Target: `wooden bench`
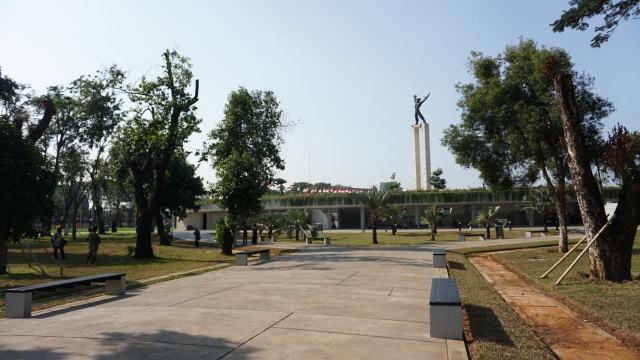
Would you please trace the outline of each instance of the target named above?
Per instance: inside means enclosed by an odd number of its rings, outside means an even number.
[[[545,237],[547,236],[545,231],[543,230],[533,230],[531,231],[527,231],[525,232],[525,236],[528,238],[532,238],[534,233],[539,233],[541,237]]]
[[[54,291],[59,288],[72,288],[79,285],[89,285],[93,283],[106,283],[106,294],[111,295],[121,295],[125,293],[126,289],[126,278],[124,273],[107,273],[62,280],[40,284],[31,285],[5,290],[5,317],[10,318],[22,318],[31,316],[31,311],[33,294],[37,291]]]
[[[432,278],[429,306],[430,305],[430,337],[463,340],[462,317],[462,313],[461,302],[456,282],[454,279],[444,278]]]
[[[467,237],[472,237],[476,236],[481,241],[485,241],[484,234],[478,233],[460,233],[459,236],[459,240],[460,242],[464,242],[465,241]]]
[[[324,237],[306,237],[306,244],[312,244],[314,240],[321,241],[323,241],[324,245],[330,245],[330,238]]]
[[[446,251],[443,249],[436,249],[434,250],[433,251],[433,267],[436,268],[446,268]]]
[[[236,265],[243,266],[248,266],[248,256],[254,254],[260,254],[260,260],[270,260],[270,249],[261,249],[249,250],[235,253]]]

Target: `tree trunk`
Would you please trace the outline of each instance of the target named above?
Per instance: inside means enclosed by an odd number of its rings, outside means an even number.
[[[487,222],[486,227],[486,239],[489,240],[490,238],[490,224],[491,223]]]
[[[431,240],[434,241],[435,241],[435,233],[436,235],[435,228],[436,228],[435,224],[430,223],[429,226],[430,226],[431,234]]]
[[[561,74],[554,77],[554,82],[567,148],[567,160],[574,185],[577,199],[586,233],[592,239],[607,221],[603,200],[596,180],[592,173],[581,129],[581,118],[577,104],[571,74]],[[620,249],[615,249],[613,226],[602,233],[589,250],[590,256],[590,276],[606,280],[613,280],[617,277],[612,270],[612,259],[621,257]]]
[[[136,239],[136,249],[133,258],[138,259],[146,259],[155,258],[152,246],[151,237],[153,222],[153,216],[152,212],[145,208],[137,218],[136,230],[137,234]]]
[[[225,225],[223,232],[223,240],[221,246],[221,252],[222,254],[232,256],[233,254],[232,250],[233,246],[233,243],[235,240],[230,228],[226,226]]]
[[[6,242],[6,240],[0,240],[0,275],[4,275],[7,274],[8,264],[8,248]]]

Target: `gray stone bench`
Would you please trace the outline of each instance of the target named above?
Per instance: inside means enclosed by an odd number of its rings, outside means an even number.
[[[260,254],[260,260],[271,260],[270,253],[270,249],[266,249],[260,249],[250,250],[239,252],[234,253],[236,261],[236,265],[243,266],[248,266],[248,256],[254,254]]]
[[[529,231],[526,231],[525,234],[526,238],[532,238],[533,236],[533,234],[537,233],[541,236],[539,237],[545,237],[547,236],[545,231],[543,230],[533,230]]]
[[[31,311],[33,294],[37,291],[45,291],[52,292],[59,288],[72,288],[79,285],[89,285],[93,283],[106,283],[106,294],[111,295],[121,295],[125,293],[126,289],[126,277],[124,273],[106,273],[101,274],[62,280],[51,282],[9,289],[5,290],[5,317],[10,318],[22,318],[31,316]]]
[[[323,244],[326,245],[330,245],[330,238],[324,237],[306,237],[306,244],[312,244],[314,240],[317,241],[323,241]]]
[[[433,251],[433,267],[436,268],[446,268],[446,251],[443,249],[436,249],[434,250]]]
[[[478,233],[460,233],[459,236],[459,240],[460,242],[464,242],[465,241],[467,237],[479,237],[477,238],[481,241],[485,241],[484,234]]]
[[[463,340],[462,317],[461,301],[455,279],[442,278],[434,278],[432,281],[429,305],[430,311],[430,337]]]

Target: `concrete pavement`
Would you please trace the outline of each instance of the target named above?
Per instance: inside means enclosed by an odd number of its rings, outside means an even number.
[[[261,243],[263,247],[296,247],[301,251],[265,261],[250,262],[248,267],[234,267],[130,290],[123,296],[104,296],[34,313],[30,319],[0,319],[0,359],[174,359],[178,358],[235,359],[468,359],[463,341],[432,338],[429,334],[429,295],[432,278],[448,277],[446,269],[433,269],[432,252],[433,248],[488,245],[541,240],[535,239],[494,240],[490,242],[444,243],[411,246],[351,248],[332,246],[283,243]],[[191,238],[186,231],[183,237]]]
[[[30,319],[0,319],[0,359],[162,359],[191,358],[216,359],[467,359],[463,341],[433,338],[429,336],[429,296],[431,277],[447,277],[446,269],[433,269],[431,245],[378,248],[349,248],[319,245],[295,245],[302,251],[266,261],[252,262],[248,267],[233,267],[127,291],[125,296],[106,296],[34,313]],[[285,243],[266,243],[261,246],[293,246]]]

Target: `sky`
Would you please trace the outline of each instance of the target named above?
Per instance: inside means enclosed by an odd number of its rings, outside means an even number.
[[[132,0],[0,0],[0,64],[3,75],[30,86],[38,94],[44,94],[48,86],[63,85],[116,63],[132,82],[144,75],[156,75],[161,69],[163,51],[173,49],[192,60],[194,77],[201,80],[197,116],[202,118],[201,133],[192,136],[186,149],[200,149],[209,132],[220,122],[230,92],[240,89],[274,91],[287,120],[298,124],[284,133],[285,144],[280,148],[287,169],[276,174],[291,184],[297,181],[368,188],[375,183],[389,181],[393,173],[404,189],[415,189],[412,134],[414,119],[413,94],[430,96],[421,109],[430,127],[431,169],[441,168],[449,189],[465,189],[483,186],[477,171],[456,165],[454,155],[441,145],[444,129],[461,122],[456,84],[473,82],[466,65],[473,50],[495,57],[522,38],[535,40],[539,46],[563,48],[571,55],[575,70],[595,77],[595,93],[612,101],[617,110],[603,122],[605,135],[619,122],[630,130],[640,130],[637,84],[640,79],[640,20],[621,22],[611,39],[600,48],[590,48],[593,30],[553,33],[549,25],[569,7],[568,0],[493,0],[489,1],[379,0]],[[215,182],[215,172],[205,163],[199,165],[198,173],[207,182]]]

